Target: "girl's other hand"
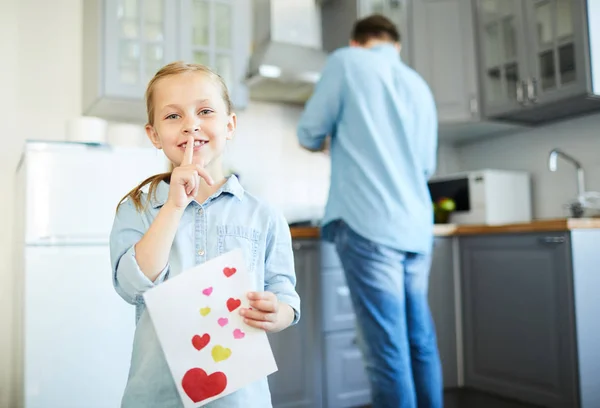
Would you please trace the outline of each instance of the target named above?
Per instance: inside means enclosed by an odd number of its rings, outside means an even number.
[[[290,325],[294,313],[291,307],[284,303],[280,303],[274,293],[270,292],[249,292],[248,297],[251,309],[241,308],[240,313],[244,318],[244,322],[250,326],[270,332],[276,332],[282,330]]]
[[[213,185],[213,180],[203,167],[202,163],[198,164],[193,164],[194,146],[194,138],[191,134],[188,139],[183,159],[180,166],[175,168],[172,173],[170,183],[170,187],[168,201],[177,208],[186,208],[189,203],[197,196],[198,191],[202,178],[210,185]]]

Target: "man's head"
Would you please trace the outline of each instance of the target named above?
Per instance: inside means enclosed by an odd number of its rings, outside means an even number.
[[[390,43],[395,45],[400,50],[400,34],[394,23],[387,18],[379,14],[375,14],[357,21],[354,25],[352,31],[350,45],[353,46],[369,48],[383,43]]]

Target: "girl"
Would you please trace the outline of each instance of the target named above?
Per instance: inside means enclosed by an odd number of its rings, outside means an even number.
[[[189,268],[236,248],[241,248],[257,291],[248,293],[251,308],[239,311],[248,325],[270,332],[280,331],[297,322],[300,315],[300,299],[295,290],[295,276],[289,227],[281,215],[245,191],[235,176],[225,177],[222,166],[222,156],[227,141],[232,139],[237,124],[226,86],[220,77],[202,65],[175,62],[162,68],[149,83],[146,93],[148,121],[145,132],[155,147],[163,150],[171,163],[171,172],[150,177],[126,195],[119,204],[110,238],[111,262],[115,289],[124,300],[136,306],[136,326],[130,371],[122,402],[122,408],[170,408],[183,406],[149,316],[145,309],[142,293]],[[207,407],[229,407],[260,408],[271,407],[268,384],[266,378],[211,403]]]

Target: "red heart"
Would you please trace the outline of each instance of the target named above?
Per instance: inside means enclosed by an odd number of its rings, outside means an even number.
[[[236,273],[236,268],[231,268],[227,267],[223,269],[223,272],[226,277],[229,277]]]
[[[213,397],[223,392],[227,385],[227,376],[222,372],[216,372],[208,376],[202,368],[192,368],[186,372],[182,380],[182,386],[185,392],[194,403]]]
[[[231,312],[236,309],[241,305],[241,300],[232,298],[228,298],[227,303],[226,302],[228,310]]]
[[[193,346],[198,350],[202,349],[209,343],[210,339],[210,335],[206,333],[201,336],[197,335],[193,335],[192,342]]]

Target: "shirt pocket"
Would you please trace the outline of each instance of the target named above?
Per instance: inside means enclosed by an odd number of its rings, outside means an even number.
[[[248,272],[254,274],[257,266],[259,250],[260,234],[257,230],[243,226],[229,225],[221,225],[217,226],[218,238],[218,254],[220,255],[236,249],[241,249],[247,266]]]

